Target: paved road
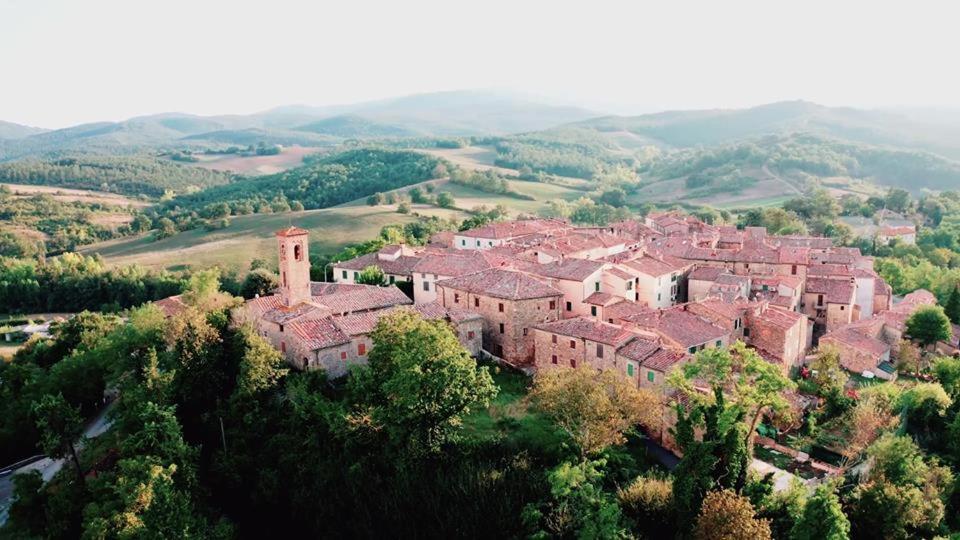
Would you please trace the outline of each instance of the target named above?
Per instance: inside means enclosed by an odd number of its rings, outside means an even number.
[[[46,457],[19,468],[10,473],[0,477],[0,528],[6,523],[10,503],[13,492],[13,475],[36,470],[40,472],[44,482],[49,482],[62,468],[67,461],[63,459],[54,459]],[[109,410],[113,407],[113,402],[99,412],[97,416],[88,424],[84,431],[83,437],[88,439],[97,437],[105,432],[110,426],[110,422],[107,417]],[[77,446],[78,452],[82,447],[82,442]]]

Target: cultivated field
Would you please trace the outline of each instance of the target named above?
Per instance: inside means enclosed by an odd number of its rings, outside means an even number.
[[[320,152],[324,148],[314,147],[289,146],[284,148],[280,154],[275,155],[242,157],[234,154],[220,154],[214,155],[194,154],[200,161],[186,164],[213,170],[255,175],[277,173],[301,165],[304,156]]]
[[[420,149],[419,151],[438,157],[445,159],[464,168],[479,170],[488,170],[492,169],[501,174],[511,176],[515,176],[519,174],[517,170],[513,169],[495,166],[494,161],[497,156],[493,148],[481,146],[467,146],[467,147],[448,149],[438,148]]]
[[[151,203],[126,197],[122,195],[99,191],[61,188],[63,187],[10,184],[0,184],[10,189],[14,196],[21,197],[28,197],[40,194],[50,195],[55,200],[66,202],[78,201],[92,203],[140,208],[150,206]]]

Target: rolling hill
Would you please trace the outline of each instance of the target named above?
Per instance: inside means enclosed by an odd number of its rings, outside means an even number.
[[[609,116],[574,123],[577,127],[593,129],[606,134],[626,133],[645,138],[651,143],[666,147],[685,147],[722,144],[742,139],[801,132],[829,136],[853,142],[913,149],[936,153],[948,158],[960,160],[960,122],[936,122],[928,115],[911,114],[907,111],[866,110],[841,107],[828,107],[804,101],[789,101],[769,104],[745,109],[724,109],[665,112],[631,117]]]
[[[0,120],[0,139],[17,139],[42,133],[47,130],[39,128],[4,121]]]
[[[121,122],[97,122],[44,132],[33,132],[22,126],[2,124],[0,128],[16,137],[0,137],[0,160],[68,152],[132,153],[147,150],[257,143],[314,145],[333,144],[348,138],[371,138],[408,136],[493,135],[545,129],[552,126],[587,119],[598,114],[583,109],[550,105],[508,94],[484,91],[458,91],[417,95],[378,101],[326,107],[286,106],[247,115],[202,116],[179,113],[166,113],[132,118]]]

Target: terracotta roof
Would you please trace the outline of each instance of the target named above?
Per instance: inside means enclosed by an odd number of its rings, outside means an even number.
[[[312,303],[328,307],[333,314],[379,309],[396,305],[403,305],[413,303],[404,293],[394,286],[386,287],[381,287],[370,285],[347,284],[311,283]]]
[[[278,295],[271,295],[247,300],[245,306],[248,313],[254,318],[259,318],[265,313],[283,305],[281,297]]]
[[[809,260],[809,248],[803,247],[782,246],[777,249],[779,258],[779,262],[783,264],[808,264]]]
[[[261,315],[261,319],[277,324],[286,324],[319,309],[315,306],[307,303],[301,303],[294,306],[289,307],[281,305],[266,312]]]
[[[316,350],[349,343],[351,338],[338,327],[330,317],[297,322],[292,323],[289,327],[289,332],[296,336],[308,350]]]
[[[583,300],[584,303],[592,305],[597,305],[602,306],[611,305],[617,302],[626,301],[622,298],[608,293],[600,292],[594,292]]]
[[[694,314],[679,308],[671,308],[671,309],[628,315],[621,318],[635,324],[639,327],[651,330],[669,338],[684,347],[689,347],[717,340],[729,334],[729,332],[703,317]]]
[[[489,238],[498,239],[513,238],[530,234],[556,230],[571,227],[566,223],[560,220],[544,219],[533,219],[531,220],[523,220],[499,222],[493,223],[477,228],[457,233],[457,235],[474,238]]]
[[[868,352],[878,359],[891,348],[889,345],[882,341],[863,332],[861,329],[854,326],[847,326],[826,334],[821,338],[821,342],[836,341],[855,348],[859,351]]]
[[[617,351],[617,353],[631,360],[638,362],[642,362],[662,348],[658,342],[638,337]]]
[[[627,301],[619,302],[606,307],[604,313],[607,319],[621,319],[628,315],[652,312],[656,310],[654,310],[643,303]]]
[[[634,338],[634,334],[618,326],[591,320],[591,319],[579,317],[538,325],[536,329],[556,334],[583,339],[618,347],[625,344]]]
[[[662,348],[654,353],[643,362],[642,366],[662,372],[666,372],[672,367],[686,358],[687,354]]]
[[[187,304],[182,301],[181,295],[177,295],[154,301],[153,305],[157,306],[163,313],[165,317],[173,317],[184,311],[188,307]]]
[[[360,271],[370,266],[374,266],[379,268],[386,274],[410,276],[414,268],[421,259],[415,256],[399,256],[394,260],[378,258],[378,253],[370,253],[345,261],[339,262],[334,264],[334,268]]]
[[[844,278],[832,279],[834,278],[808,278],[806,285],[805,293],[822,294],[826,303],[849,304],[853,302],[855,287],[851,280]]]
[[[762,324],[768,324],[783,329],[790,329],[800,321],[807,318],[798,312],[774,308],[769,308],[762,311],[760,315],[754,319]]]
[[[448,277],[457,277],[486,269],[492,266],[479,252],[461,252],[461,254],[447,254],[427,255],[421,258],[412,269],[413,272]]]
[[[689,274],[688,279],[692,280],[709,281],[715,281],[720,275],[728,273],[728,271],[721,267],[705,266],[701,266],[696,268]]]
[[[287,237],[303,235],[307,235],[308,231],[304,229],[292,226],[288,227],[288,228],[277,231],[274,235],[281,237]]]
[[[842,264],[820,264],[816,265],[813,265],[808,268],[807,275],[811,277],[816,276],[848,276],[853,275],[849,266]]]
[[[562,296],[562,292],[524,273],[498,268],[492,268],[480,272],[444,280],[438,281],[438,286],[494,297],[515,300]]]
[[[879,234],[883,236],[897,236],[915,234],[917,229],[913,226],[885,226],[880,229]]]
[[[610,274],[624,280],[633,280],[634,276],[616,267],[612,267],[606,271]]]
[[[671,273],[679,269],[674,266],[669,264],[661,260],[645,254],[644,256],[622,263],[625,266],[647,275],[657,277]]]
[[[529,272],[542,276],[557,279],[575,281],[582,281],[595,273],[603,267],[603,263],[584,259],[567,258],[546,264],[538,264],[525,268]]]

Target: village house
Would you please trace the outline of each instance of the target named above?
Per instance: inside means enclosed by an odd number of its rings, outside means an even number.
[[[453,239],[455,249],[470,250],[486,250],[525,236],[537,234],[554,233],[572,229],[571,225],[562,220],[546,219],[532,219],[528,220],[522,220],[492,223],[478,228],[455,233]]]
[[[677,303],[680,296],[684,267],[672,264],[663,259],[647,255],[621,262],[616,267],[627,275],[633,276],[635,283],[635,294],[632,300],[646,304],[650,307],[657,308],[669,307]]]
[[[604,263],[597,261],[571,258],[558,260],[547,264],[529,264],[522,266],[522,269],[563,293],[561,308],[563,318],[570,318],[588,315],[596,316],[596,309],[584,301],[595,293],[601,292],[603,285]]]
[[[434,254],[427,254],[418,260],[412,269],[413,289],[415,303],[420,304],[433,302],[437,300],[436,282],[442,280],[461,276],[483,270],[493,266],[490,262],[478,252],[460,252],[456,253],[443,252]]]
[[[383,246],[382,248],[376,252],[360,256],[350,260],[334,263],[332,267],[334,281],[340,283],[355,283],[363,269],[373,266],[380,269],[384,274],[386,280],[390,285],[399,281],[411,281],[413,268],[419,260],[415,252],[411,247],[404,244]]]
[[[479,354],[482,325],[480,315],[465,309],[446,308],[434,302],[411,307],[412,301],[395,286],[379,286],[350,283],[324,283],[310,282],[307,231],[294,227],[277,232],[280,284],[278,293],[249,300],[234,313],[237,321],[250,323],[283,354],[292,366],[299,369],[323,369],[333,378],[346,373],[350,365],[365,363],[373,342],[369,336],[380,318],[399,309],[414,309],[427,319],[442,320],[450,324],[465,348],[473,354]]]
[[[816,323],[824,327],[827,332],[859,319],[859,306],[855,303],[856,283],[852,277],[820,277],[807,279],[806,286],[801,307],[804,313]]]
[[[892,241],[897,240],[905,244],[912,245],[916,244],[916,227],[913,225],[885,225],[880,227],[876,235],[876,240],[879,245],[889,245]]]
[[[483,349],[515,366],[528,367],[534,365],[534,347],[532,327],[561,319],[563,292],[522,272],[500,268],[492,268],[475,273],[438,281],[438,299],[442,306],[452,308],[463,308],[479,313],[483,318]]]

